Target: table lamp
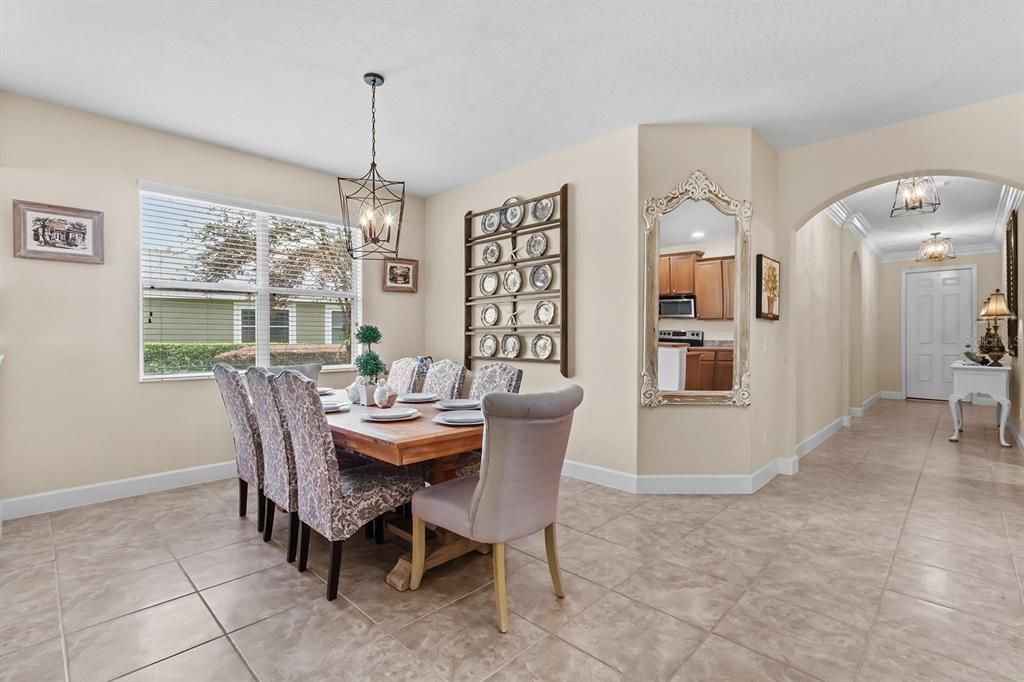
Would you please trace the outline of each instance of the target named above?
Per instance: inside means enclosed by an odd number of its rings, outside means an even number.
[[[1012,318],[1011,312],[1008,307],[1005,295],[997,288],[986,301],[979,318],[993,323],[993,327],[988,328],[979,346],[979,351],[985,353],[994,365],[1000,365],[999,360],[1006,354],[1006,350],[999,334],[999,321]]]

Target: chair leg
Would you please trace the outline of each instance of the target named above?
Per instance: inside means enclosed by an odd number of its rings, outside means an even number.
[[[552,523],[545,528],[545,540],[547,560],[554,591],[557,597],[564,598],[564,591],[561,578],[556,542],[556,528],[555,523]]]
[[[374,524],[372,520],[364,526],[365,537],[368,539],[372,539],[374,536]]]
[[[257,528],[258,532],[263,532],[265,522],[266,500],[265,496],[262,490],[258,490]]]
[[[299,529],[299,521],[297,511],[291,511],[289,517],[289,542],[287,556],[287,562],[290,563],[294,562],[296,558]]]
[[[412,563],[410,582],[409,586],[411,590],[417,590],[420,584],[425,570],[425,522],[421,518],[413,516],[412,523]]]
[[[505,543],[495,543],[492,550],[497,613],[498,621],[498,628],[501,633],[507,632],[508,628],[508,612],[505,567]]]
[[[327,593],[326,597],[329,602],[336,599],[338,593],[343,541],[341,540],[336,540],[331,542],[331,558],[327,588]]]
[[[385,528],[384,515],[380,515],[374,519],[373,523],[374,525],[374,538],[375,544],[380,545],[384,544],[385,538]]]
[[[298,564],[298,571],[302,572],[306,571],[307,567],[309,549],[310,533],[310,528],[307,524],[303,522],[300,527],[299,557]]]
[[[265,511],[264,518],[263,541],[268,543],[271,539],[273,530],[274,517],[276,509],[276,504],[269,498],[265,498]]]
[[[239,491],[239,517],[245,517],[247,512],[247,502],[248,482],[240,478],[238,479]]]

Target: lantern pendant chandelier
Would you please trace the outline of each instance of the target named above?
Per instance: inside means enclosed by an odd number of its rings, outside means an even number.
[[[940,238],[940,232],[932,232],[930,238],[924,240],[921,245],[918,257],[915,262],[931,262],[938,263],[957,258],[950,238]]]
[[[363,79],[371,88],[371,163],[368,172],[359,178],[338,178],[339,192],[346,231],[346,248],[353,259],[384,260],[397,258],[401,225],[404,212],[405,182],[385,179],[377,170],[375,131],[376,106],[375,101],[377,87],[384,83],[384,77],[373,72],[364,74]],[[361,236],[358,244],[353,238],[357,224]]]
[[[895,197],[890,215],[891,218],[914,215],[919,215],[935,213],[941,204],[934,178],[929,176],[927,177],[913,177],[898,180]]]

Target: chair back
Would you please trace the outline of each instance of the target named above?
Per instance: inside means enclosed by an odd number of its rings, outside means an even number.
[[[466,367],[449,359],[444,359],[429,365],[424,383],[423,391],[437,394],[442,399],[453,399],[461,397],[466,373]]]
[[[495,362],[482,367],[475,372],[469,395],[469,399],[481,399],[484,395],[494,392],[515,393],[519,392],[523,374],[522,370],[518,369],[507,363],[501,362]]]
[[[251,366],[245,373],[259,430],[262,445],[264,469],[263,489],[266,496],[289,512],[297,510],[297,482],[294,458],[291,441],[273,382],[276,377],[272,369]]]
[[[261,488],[263,480],[263,459],[260,435],[248,390],[239,371],[229,365],[220,362],[213,369],[215,379],[226,409],[232,433],[238,474],[239,478]]]
[[[414,357],[404,357],[394,361],[387,376],[387,384],[400,395],[416,391],[426,372],[426,363],[421,363]]]
[[[320,363],[307,363],[305,364],[286,365],[272,366],[265,368],[275,375],[279,375],[282,371],[287,369],[294,370],[317,383],[322,366]]]
[[[479,478],[470,507],[472,538],[481,542],[499,543],[527,536],[556,521],[559,484],[574,412],[583,400],[583,389],[576,384],[553,392],[519,395],[492,392],[483,397],[482,406],[485,422],[482,459]]]
[[[342,496],[340,471],[334,443],[318,393],[315,382],[293,370],[285,370],[272,380],[285,416],[285,421],[292,444],[297,477],[298,499],[298,511],[300,519],[324,537],[331,538],[331,516],[336,501]]]

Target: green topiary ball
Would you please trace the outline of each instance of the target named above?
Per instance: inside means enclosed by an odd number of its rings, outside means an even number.
[[[378,327],[371,325],[360,325],[356,331],[356,341],[361,344],[371,344],[380,343],[382,339],[382,334]]]
[[[386,365],[375,351],[368,350],[355,358],[354,363],[359,375],[370,379],[375,382],[379,375],[383,374],[386,368]]]

